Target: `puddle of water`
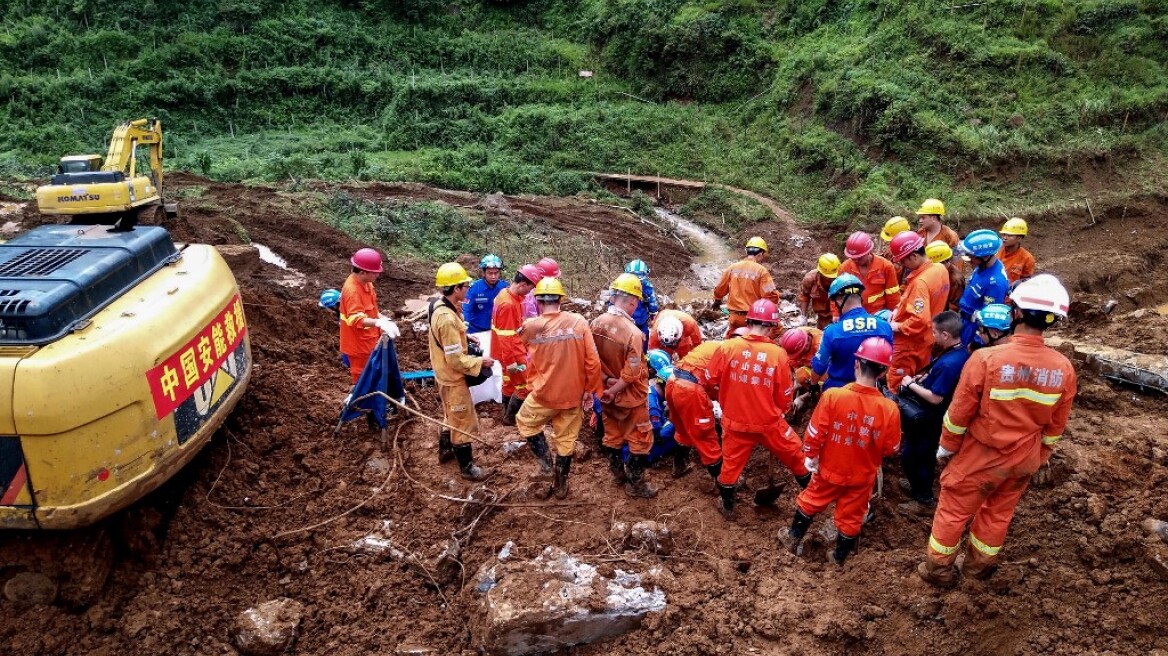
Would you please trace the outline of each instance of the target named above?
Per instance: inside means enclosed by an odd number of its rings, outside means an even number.
[[[673,296],[673,300],[680,305],[711,299],[711,292],[716,285],[724,269],[738,259],[737,253],[715,234],[676,214],[657,207],[655,211],[658,217],[669,223],[683,238],[699,250],[691,265],[695,277],[691,280],[685,281],[678,287]]]
[[[287,287],[296,288],[302,288],[306,282],[306,276],[288,264],[286,260],[265,245],[256,242],[252,242],[251,246],[255,247],[261,260],[266,263],[271,264],[289,272],[288,276],[276,281],[277,284]]]
[[[411,316],[412,315],[420,312],[427,311],[430,299],[436,295],[431,293],[421,295],[415,298],[405,300],[400,310]]]

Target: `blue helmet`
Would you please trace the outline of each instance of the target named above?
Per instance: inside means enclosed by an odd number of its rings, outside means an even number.
[[[487,254],[480,260],[480,269],[483,270],[491,268],[502,269],[503,265],[501,258],[494,254]]]
[[[634,259],[627,264],[623,272],[636,275],[639,277],[646,277],[651,272],[648,266],[642,259]]]
[[[649,366],[654,370],[659,371],[664,368],[672,366],[672,358],[667,352],[661,349],[653,349],[647,352],[647,358]]]
[[[336,309],[340,302],[341,298],[341,292],[336,289],[327,289],[321,292],[319,300],[319,307],[327,309]]]
[[[662,383],[666,383],[673,375],[675,369],[670,365],[657,370],[656,376]]]
[[[984,229],[980,229],[972,232],[963,239],[960,245],[962,251],[972,256],[984,259],[994,255],[1002,248],[1002,241],[998,234],[992,230]]]
[[[1010,330],[1013,322],[1013,317],[1011,308],[1004,304],[997,303],[987,305],[973,314],[973,319],[976,324],[986,328],[1005,332]]]
[[[883,309],[875,313],[874,317],[891,322],[893,314],[891,310]]]
[[[845,273],[838,276],[831,284],[829,290],[829,297],[833,298],[841,294],[857,295],[863,292],[864,286],[860,279],[854,275]]]

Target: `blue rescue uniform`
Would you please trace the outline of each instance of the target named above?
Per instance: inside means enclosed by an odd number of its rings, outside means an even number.
[[[1009,291],[1009,284],[1004,267],[998,259],[988,267],[974,270],[968,281],[959,303],[960,314],[964,322],[961,338],[963,346],[968,348],[975,337],[976,327],[972,320],[972,315],[987,305],[997,303],[1003,303]]]
[[[883,319],[871,315],[861,307],[850,309],[835,322],[825,328],[819,349],[812,360],[812,370],[818,375],[828,374],[822,385],[824,390],[842,386],[854,381],[854,354],[862,341],[870,337],[882,337],[892,343],[893,334],[890,324]]]
[[[484,279],[480,278],[473,283],[470,287],[463,305],[463,316],[468,325],[468,332],[473,333],[490,331],[494,299],[501,292],[508,287],[509,283],[501,279],[492,287]]]
[[[639,302],[636,309],[632,315],[635,324],[643,333],[646,339],[648,338],[651,321],[651,317],[659,312],[659,305],[656,296],[654,287],[649,279],[646,277],[640,279],[642,287],[643,300]]]

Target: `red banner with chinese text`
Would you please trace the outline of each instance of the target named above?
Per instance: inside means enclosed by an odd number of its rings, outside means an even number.
[[[186,344],[164,361],[147,372],[147,376],[158,420],[169,415],[206,382],[241,342],[247,332],[241,299],[237,294],[217,316]]]

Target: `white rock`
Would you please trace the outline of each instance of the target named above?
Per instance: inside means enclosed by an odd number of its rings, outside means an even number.
[[[274,656],[288,651],[294,643],[298,634],[303,608],[299,602],[284,597],[262,603],[255,607],[244,611],[237,616],[232,638],[240,652],[249,656]]]

